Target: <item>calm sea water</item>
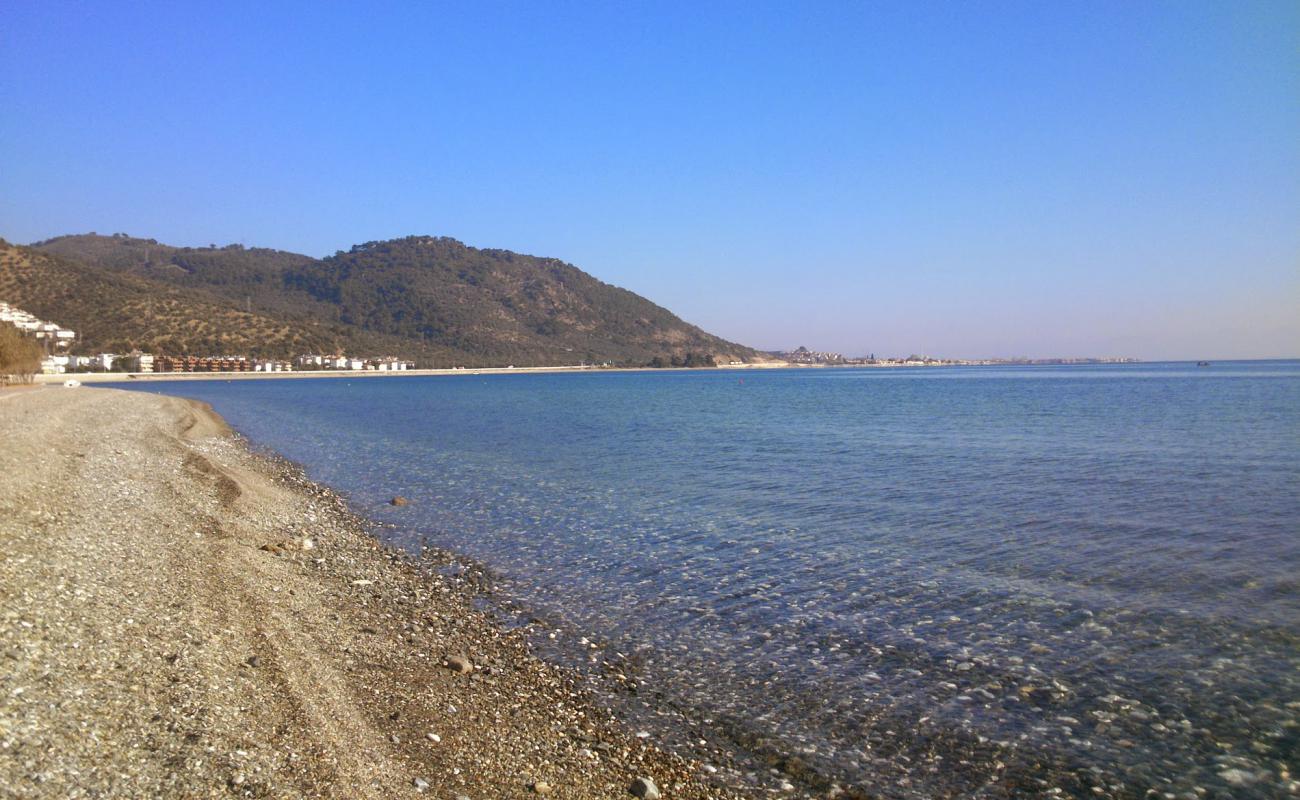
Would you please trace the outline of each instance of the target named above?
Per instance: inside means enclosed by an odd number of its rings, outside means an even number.
[[[828,779],[887,797],[1066,795],[1196,797],[1287,796],[1297,789],[1300,722],[1300,362],[1104,366],[576,374],[177,383],[134,386],[206,400],[249,438],[305,465],[310,475],[345,492],[360,510],[396,525],[388,534],[407,547],[423,540],[490,565],[502,591],[547,624],[534,625],[546,646],[603,676],[624,674],[640,685],[619,699],[662,739],[704,755],[733,745],[754,758],[729,778],[824,792]],[[411,498],[405,509],[386,505],[395,493]]]

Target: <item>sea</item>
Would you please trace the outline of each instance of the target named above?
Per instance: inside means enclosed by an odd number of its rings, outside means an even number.
[[[580,669],[600,697],[654,742],[704,760],[719,781],[786,796],[912,798],[953,797],[1295,797],[1300,781],[1300,361],[1091,365],[479,374],[427,377],[155,382],[121,386],[205,400],[253,443],[302,464],[310,477],[338,489],[395,546],[454,554],[446,576],[488,575],[480,604],[529,636],[540,654]]]

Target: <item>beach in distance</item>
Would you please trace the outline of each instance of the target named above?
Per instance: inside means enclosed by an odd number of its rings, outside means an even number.
[[[273,372],[254,371],[136,372],[83,372],[40,374],[32,375],[32,382],[38,384],[62,384],[70,380],[80,383],[116,383],[124,381],[166,381],[335,378],[385,378],[447,376],[550,374],[582,372],[592,373],[647,372],[652,368],[569,365],[570,366],[415,368],[397,371],[365,370],[308,370],[302,369]],[[706,369],[730,371],[789,369],[938,369],[957,366],[971,366],[976,364],[937,362],[930,364],[792,364],[778,359],[711,366]],[[659,373],[695,371],[701,368],[668,367],[652,369]],[[1011,366],[1049,366],[1049,364],[982,363],[978,366],[1006,367]],[[1126,359],[1126,363],[1138,363],[1132,359]],[[1101,359],[1093,363],[1108,363]]]
[[[48,386],[0,401],[5,429],[44,436],[63,477],[44,471],[7,494],[15,509],[48,509],[43,528],[71,536],[88,502],[136,537],[138,514],[182,490],[195,508],[166,523],[173,538],[150,544],[153,559],[184,544],[180,577],[210,590],[201,603],[257,617],[217,637],[219,646],[185,651],[250,691],[275,691],[276,652],[257,649],[284,640],[332,654],[322,674],[369,717],[370,757],[310,778],[340,786],[411,787],[425,757],[463,777],[467,797],[512,796],[540,780],[561,797],[627,797],[633,780],[646,776],[667,796],[894,797],[1285,797],[1295,792],[1300,544],[1296,542],[1300,363],[1283,361],[895,370],[857,369],[568,373],[348,382],[339,380],[131,382],[134,393]],[[94,570],[119,557],[112,526],[69,541],[78,566],[59,562],[58,537],[18,538],[31,548],[8,569]],[[485,723],[502,738],[534,724],[559,733],[534,756],[451,749],[418,737]],[[179,418],[212,419],[162,392],[207,403],[244,438],[159,436]],[[226,738],[226,761],[203,781],[286,773]],[[241,445],[299,463],[284,497],[257,489],[281,475]],[[16,636],[48,635],[37,612],[55,600],[27,595],[6,604],[36,628],[11,628]],[[86,430],[109,421],[119,436],[100,437],[103,461],[86,460]],[[488,665],[465,678],[442,665],[454,653]],[[601,729],[549,718],[553,701]],[[538,699],[542,706],[493,705],[492,693]],[[277,577],[255,597],[243,586],[269,569]],[[67,504],[46,498],[98,488],[103,495]],[[54,720],[14,701],[35,729]],[[372,706],[368,686],[381,675],[386,699]],[[132,443],[167,453],[130,461]],[[132,635],[116,614],[107,641]],[[239,471],[233,493],[220,477],[236,466]],[[520,693],[518,674],[544,682]],[[158,678],[175,674],[166,652]],[[362,761],[392,766],[364,775]]]
[[[642,372],[645,368],[621,368],[574,365],[553,367],[496,367],[429,369],[413,369],[398,371],[358,370],[298,370],[278,372],[171,372],[137,373],[93,372],[38,375],[33,376],[33,382],[43,384],[61,384],[69,380],[85,383],[116,383],[125,381],[248,380],[266,379],[353,378],[400,378],[438,376],[503,375],[539,373],[544,374],[578,372]],[[760,363],[719,366],[712,369],[737,370],[787,368],[788,364],[777,362],[758,362]]]

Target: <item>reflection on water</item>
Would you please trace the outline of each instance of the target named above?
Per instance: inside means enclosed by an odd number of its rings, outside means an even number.
[[[1192,365],[485,376],[170,384],[163,390],[206,400],[249,437],[307,465],[311,476],[347,491],[362,510],[397,524],[399,544],[427,540],[487,563],[510,596],[585,636],[598,671],[635,682],[688,715],[697,734],[739,742],[806,788],[831,780],[889,797],[1063,795],[1188,797],[1288,796],[1300,744],[1300,590],[1300,363]],[[395,493],[413,501],[398,511],[384,504]]]

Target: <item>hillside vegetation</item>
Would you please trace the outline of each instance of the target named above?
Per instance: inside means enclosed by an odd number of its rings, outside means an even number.
[[[28,309],[75,328],[102,305],[82,285],[113,287],[112,296],[166,297],[174,302],[166,316],[134,301],[130,311],[146,325],[134,344],[149,345],[152,321],[166,324],[168,332],[152,350],[174,352],[177,332],[194,327],[232,342],[228,321],[248,329],[241,352],[286,356],[313,349],[343,349],[351,353],[407,355],[426,366],[554,365],[606,361],[621,365],[747,360],[760,357],[754,350],[715,337],[634,293],[602,282],[560,260],[469,247],[448,237],[415,237],[363,244],[324,259],[261,248],[177,248],[142,238],[89,235],[59,237],[14,251],[34,269],[49,270],[69,282],[64,292],[48,288],[38,294],[43,306]],[[97,346],[121,335],[86,326],[84,344]],[[32,301],[5,297],[5,268],[0,268],[0,298],[20,304]],[[198,316],[186,320],[186,302]]]
[[[342,338],[315,324],[293,324],[258,313],[239,310],[218,298],[145,279],[129,273],[108,271],[0,241],[0,298],[36,315],[79,332],[79,350],[128,352],[136,348],[159,353],[243,353],[265,356],[335,347]]]

